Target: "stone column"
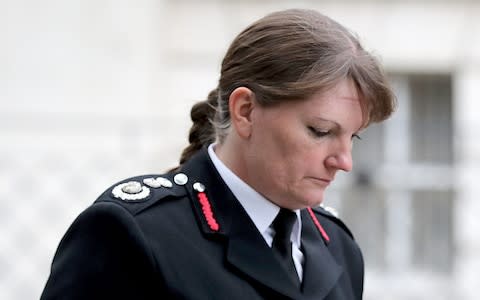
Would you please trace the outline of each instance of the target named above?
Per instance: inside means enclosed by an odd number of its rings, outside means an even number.
[[[480,127],[480,28],[471,25],[462,44],[466,46],[462,64],[454,76],[454,122],[455,127],[454,144],[456,156],[456,183],[457,189],[455,211],[455,222],[456,252],[454,274],[454,282],[457,293],[458,299],[472,300],[478,298],[478,286],[480,282],[480,209],[480,139],[479,135]],[[480,18],[480,12],[475,16],[471,16],[472,20]]]

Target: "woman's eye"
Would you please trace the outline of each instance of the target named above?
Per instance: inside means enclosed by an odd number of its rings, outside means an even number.
[[[316,137],[323,137],[329,134],[331,132],[327,131],[319,130],[311,126],[308,127],[308,128],[311,133]]]

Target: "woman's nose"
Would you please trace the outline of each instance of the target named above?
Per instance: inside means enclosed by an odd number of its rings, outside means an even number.
[[[342,147],[333,152],[332,154],[327,157],[326,161],[327,167],[345,171],[346,172],[350,172],[352,169],[353,165],[351,149],[351,145],[347,146],[349,147]]]

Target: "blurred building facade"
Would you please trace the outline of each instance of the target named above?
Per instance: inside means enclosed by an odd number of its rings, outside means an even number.
[[[233,37],[248,24],[269,12],[285,8],[300,7],[317,9],[355,31],[368,49],[380,56],[392,80],[399,102],[398,111],[390,121],[370,127],[354,147],[355,165],[351,174],[342,175],[328,193],[325,204],[335,207],[353,232],[364,251],[367,269],[365,299],[478,299],[476,288],[480,281],[480,201],[475,201],[480,189],[477,179],[480,169],[480,142],[477,138],[480,117],[480,1],[223,1],[219,0],[63,1],[0,0],[1,43],[0,52],[0,197],[3,208],[0,214],[0,299],[33,299],[38,297],[47,278],[52,257],[60,239],[73,219],[110,185],[126,177],[149,172],[158,173],[175,166],[180,152],[186,144],[191,104],[205,97],[216,85],[221,59]]]

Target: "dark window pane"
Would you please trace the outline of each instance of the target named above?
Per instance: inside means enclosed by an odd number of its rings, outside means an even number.
[[[451,80],[450,76],[435,75],[416,75],[409,78],[411,94],[411,118],[412,124],[411,128],[412,142],[410,142],[412,159],[415,162],[442,163],[451,163],[453,155],[452,142],[452,95]]]
[[[451,271],[453,252],[452,229],[453,193],[450,191],[414,191],[413,196],[413,229],[414,265],[422,269],[427,269],[437,271],[447,272]]]

